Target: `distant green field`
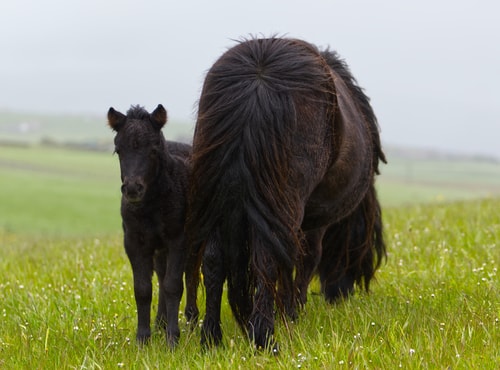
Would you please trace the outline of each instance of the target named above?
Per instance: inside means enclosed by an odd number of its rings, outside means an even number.
[[[109,107],[103,107],[102,115],[74,115],[23,113],[16,112],[0,111],[0,137],[1,141],[10,141],[26,143],[38,143],[42,141],[51,141],[59,143],[70,142],[99,144],[112,142],[113,134],[111,130],[107,125],[107,121],[106,114]],[[192,136],[192,123],[173,120],[170,118],[164,131],[165,135],[168,139],[173,139],[183,141],[189,141]]]
[[[120,229],[119,203],[120,197],[119,159],[111,153],[83,151],[37,145],[25,146],[0,146],[0,229],[29,234],[72,235],[103,234],[115,232]],[[447,202],[464,199],[476,199],[500,194],[500,164],[495,163],[407,161],[391,157],[389,164],[382,166],[382,174],[377,180],[377,187],[383,207],[394,207],[406,204],[437,202]]]
[[[120,195],[120,179],[118,158],[110,153],[86,152],[44,147],[0,147],[0,229],[30,235],[40,234],[65,236],[114,233],[121,228],[119,211]]]
[[[383,206],[398,206],[404,204],[412,204],[426,202],[447,202],[466,199],[474,199],[500,195],[500,162],[492,162],[466,159],[462,160],[425,159],[423,160],[389,157],[389,164],[381,166],[381,175],[376,182]]]

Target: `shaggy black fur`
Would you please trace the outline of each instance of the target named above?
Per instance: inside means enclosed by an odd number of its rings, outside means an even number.
[[[377,123],[368,99],[356,84],[345,64],[332,52],[320,52],[315,46],[300,40],[282,38],[247,39],[224,53],[208,72],[199,102],[199,109],[193,144],[192,170],[186,231],[194,250],[203,253],[203,269],[206,294],[206,314],[202,329],[202,342],[218,344],[221,340],[220,313],[223,282],[227,280],[229,301],[237,321],[259,348],[273,345],[275,309],[294,317],[297,303],[305,303],[307,286],[313,274],[319,272],[326,300],[333,300],[350,292],[356,281],[367,288],[375,270],[385,252],[380,211],[373,185],[379,159],[385,160],[381,149]]]

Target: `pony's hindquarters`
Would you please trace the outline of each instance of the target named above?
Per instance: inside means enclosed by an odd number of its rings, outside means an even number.
[[[194,244],[206,244],[203,265],[207,302],[206,318],[203,325],[203,341],[219,342],[221,336],[219,324],[220,314],[221,284],[227,278],[229,299],[233,313],[243,330],[247,331],[258,347],[265,347],[272,343],[275,309],[284,310],[284,305],[277,292],[277,284],[292,281],[294,268],[301,245],[300,226],[303,218],[305,203],[313,190],[321,180],[331,160],[333,149],[333,114],[335,102],[332,77],[316,49],[309,44],[296,40],[271,38],[245,41],[226,52],[214,65],[207,74],[199,104],[198,118],[193,142],[192,175],[187,233]]]

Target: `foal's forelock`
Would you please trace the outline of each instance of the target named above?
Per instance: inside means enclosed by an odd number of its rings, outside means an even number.
[[[122,191],[123,195],[129,202],[134,203],[141,202],[151,186],[156,180],[161,170],[162,163],[164,163],[166,154],[165,141],[162,132],[151,127],[149,122],[139,121],[131,121],[117,134],[116,149],[119,153],[122,183]]]

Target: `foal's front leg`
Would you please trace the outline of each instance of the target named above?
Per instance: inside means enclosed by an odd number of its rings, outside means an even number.
[[[134,292],[137,309],[137,315],[138,321],[136,339],[141,344],[146,342],[151,337],[150,322],[150,313],[152,297],[152,285],[153,261],[153,256],[141,254],[140,252],[127,253],[132,267],[134,284]]]

